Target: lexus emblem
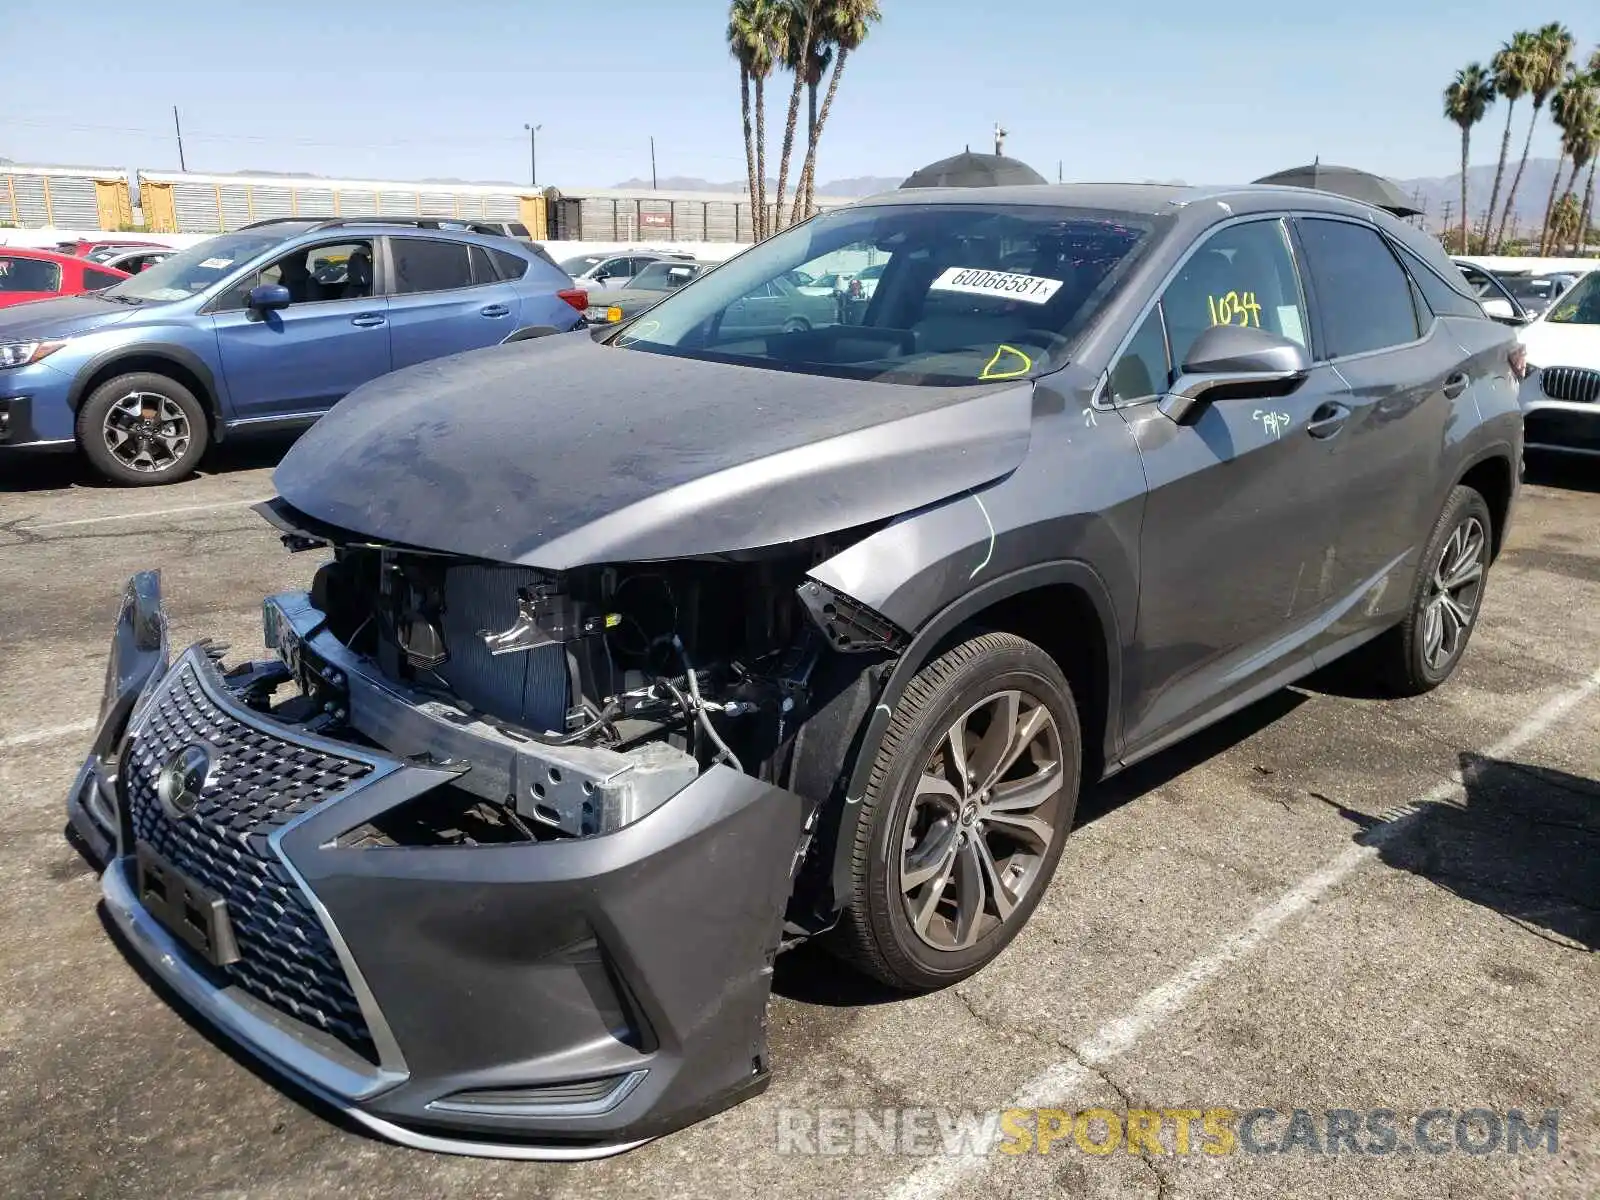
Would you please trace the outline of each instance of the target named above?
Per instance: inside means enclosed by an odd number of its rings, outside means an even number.
[[[163,765],[158,775],[156,786],[157,797],[167,814],[175,820],[180,820],[192,813],[198,804],[201,794],[213,771],[213,761],[210,748],[202,744],[192,743],[175,752]]]

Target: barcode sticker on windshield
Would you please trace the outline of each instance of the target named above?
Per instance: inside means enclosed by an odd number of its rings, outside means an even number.
[[[232,265],[233,259],[225,257],[212,257],[204,260],[197,265],[202,269],[221,269]]]
[[[1062,280],[984,269],[951,267],[932,282],[929,289],[1008,298],[1041,305],[1048,301],[1062,285]]]

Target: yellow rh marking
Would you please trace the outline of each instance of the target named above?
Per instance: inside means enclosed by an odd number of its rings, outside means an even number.
[[[979,377],[980,381],[988,381],[1015,378],[1026,374],[1032,367],[1032,360],[1026,353],[1011,346],[1002,344],[997,349]],[[994,370],[1003,355],[1008,353],[1021,360],[1022,364],[1019,368],[1002,371]]]

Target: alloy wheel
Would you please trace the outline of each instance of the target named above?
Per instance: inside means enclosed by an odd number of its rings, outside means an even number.
[[[1462,650],[1476,614],[1484,577],[1487,540],[1484,524],[1473,515],[1456,528],[1444,545],[1430,582],[1423,612],[1422,651],[1424,662],[1430,671],[1440,671]]]
[[[169,397],[153,392],[135,391],[111,403],[101,427],[106,447],[120,463],[132,470],[143,473],[156,473],[170,469],[188,452],[192,435],[189,420],[180,405]]]
[[[898,882],[906,918],[919,939],[938,950],[965,950],[1007,921],[1037,881],[1053,839],[1066,833],[1058,828],[1064,780],[1061,737],[1055,718],[1039,699],[1021,690],[1007,690],[987,696],[961,715],[937,742],[917,779],[901,835]]]

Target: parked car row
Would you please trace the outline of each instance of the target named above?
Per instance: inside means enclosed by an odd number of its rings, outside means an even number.
[[[574,256],[558,262],[517,223],[435,218],[352,220],[263,222],[184,251],[136,238],[79,239],[50,250],[0,248],[0,307],[27,306],[0,325],[0,446],[79,450],[105,475],[124,483],[163,483],[186,476],[210,443],[241,429],[310,422],[366,379],[419,359],[492,344],[533,326],[561,329],[626,323],[716,265],[677,251],[636,248]],[[1516,327],[1538,370],[1523,384],[1524,408],[1536,422],[1533,447],[1600,454],[1600,348],[1592,347],[1591,303],[1577,273],[1495,271],[1455,259],[1484,314]],[[842,271],[854,253],[789,270],[728,307],[718,318],[719,332],[764,337],[863,322],[888,264],[868,247],[864,266]],[[304,285],[290,286],[288,300],[257,305],[240,298],[238,280],[281,246],[314,226],[328,233],[306,251]],[[152,346],[172,364],[155,390],[127,394],[103,413],[102,388],[119,377],[114,368]],[[343,242],[331,231],[364,225],[411,231]],[[505,284],[516,290],[516,301],[471,305]],[[334,301],[366,309],[333,328]],[[420,285],[406,276],[416,255],[419,270],[443,272]],[[162,279],[129,287],[123,281],[169,267]],[[37,305],[99,293],[98,301]],[[276,363],[271,356],[292,348],[293,362]],[[432,239],[434,250],[406,238]]]

